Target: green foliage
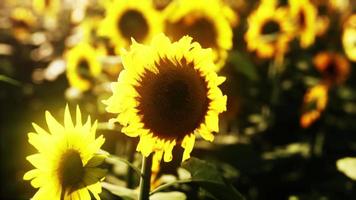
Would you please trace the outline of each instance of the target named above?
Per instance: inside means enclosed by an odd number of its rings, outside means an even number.
[[[197,158],[192,157],[187,161],[182,164],[182,167],[188,170],[191,174],[191,181],[198,184],[201,187],[213,195],[216,199],[223,200],[240,200],[244,199],[242,195],[229,183],[225,181],[217,167],[210,163],[206,161],[201,160]]]

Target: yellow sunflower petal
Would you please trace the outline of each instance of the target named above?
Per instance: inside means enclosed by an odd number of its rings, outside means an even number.
[[[64,119],[64,124],[65,128],[73,129],[74,127],[71,116],[68,106],[67,104],[65,108]]]
[[[186,136],[183,140],[181,145],[184,149],[182,161],[184,161],[190,158],[190,154],[193,149],[195,141],[195,135],[193,134]]]
[[[51,114],[49,111],[46,111],[46,115],[45,113],[47,123],[49,130],[50,133],[55,134],[60,134],[64,132],[64,127],[60,124],[58,122]]]
[[[89,199],[87,200],[91,199],[89,192],[85,186],[83,186],[83,188],[78,191],[79,195],[79,200],[82,200]]]
[[[164,161],[166,162],[170,162],[172,159],[173,158],[172,153],[173,148],[176,144],[177,143],[173,140],[172,142],[167,141],[165,144],[164,149]]]
[[[37,169],[32,169],[34,170],[31,170],[25,173],[23,177],[24,180],[30,180],[39,175],[40,173],[41,172]]]
[[[202,136],[202,138],[208,141],[212,142],[214,140],[214,136],[211,132],[207,127],[205,124],[202,124],[201,126],[196,132]]]
[[[137,147],[137,151],[140,151],[143,155],[144,156],[146,157],[153,151],[154,147],[155,140],[153,139],[151,135],[144,135],[146,136],[142,136],[141,135],[140,140]]]

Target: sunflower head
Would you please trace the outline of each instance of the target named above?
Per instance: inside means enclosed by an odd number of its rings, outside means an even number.
[[[162,22],[161,17],[159,12],[155,10],[153,3],[149,0],[140,0],[136,1],[128,0],[114,0],[106,4],[106,16],[101,25],[99,32],[100,35],[104,36],[109,37],[115,47],[117,55],[119,54],[121,48],[129,46],[132,38],[140,42],[145,43],[151,40],[152,37],[162,31]]]
[[[350,67],[348,61],[341,55],[335,53],[327,52],[321,52],[314,57],[313,61],[316,68],[323,76],[324,80],[329,84],[339,84],[344,82],[347,78],[350,73]]]
[[[213,52],[213,58],[218,68],[216,70],[220,69],[224,64],[228,54],[228,50],[232,49],[232,30],[226,15],[232,15],[228,11],[232,12],[228,7],[218,0],[197,0],[193,1],[187,0],[172,2],[165,11],[166,21],[165,28],[165,32],[170,39],[177,42],[182,36],[188,35],[193,38],[193,40],[197,42],[204,48],[212,48]]]
[[[308,127],[316,121],[320,117],[322,112],[325,110],[328,100],[328,86],[323,84],[319,84],[315,86],[314,86],[307,91],[304,97],[304,102],[302,111],[302,115],[300,119],[300,123],[303,128],[307,128]]]
[[[356,14],[354,14],[349,17],[348,18],[344,24],[343,28],[342,41],[343,47],[345,52],[347,56],[351,61],[356,62]]]
[[[98,57],[104,53],[97,50],[86,42],[81,42],[67,52],[65,56],[67,63],[67,67],[66,72],[70,85],[82,91],[86,91],[90,89],[93,85],[96,77],[100,74],[101,70],[101,66],[99,60],[98,62]]]
[[[212,132],[218,132],[218,114],[226,110],[226,98],[218,87],[226,78],[220,77],[214,72],[214,66],[211,49],[204,49],[196,42],[192,43],[192,38],[187,36],[173,43],[163,34],[159,34],[154,38],[149,46],[139,44],[134,41],[129,50],[122,53],[122,58],[124,69],[120,74],[117,82],[112,83],[113,95],[105,102],[107,111],[118,114],[114,120],[123,125],[122,132],[133,137],[140,136],[140,141],[136,149],[146,156],[155,151],[157,157],[162,158],[167,162],[172,160],[172,149],[177,144],[184,148],[183,160],[188,159],[194,145],[195,135],[200,134],[204,139],[212,141],[214,137]]]
[[[304,48],[308,47],[312,44],[314,43],[315,37],[317,33],[317,10],[313,4],[308,0],[289,0],[290,12],[295,25],[296,23],[298,28],[297,31],[300,38],[300,44],[302,48]]]
[[[35,131],[28,134],[29,139],[29,143],[33,145],[38,151],[38,153],[28,156],[27,160],[36,168],[27,172],[23,178],[26,180],[31,180],[31,185],[36,188],[39,188],[38,192],[34,195],[33,199],[43,200],[48,199],[90,199],[90,192],[96,199],[100,199],[99,194],[101,190],[100,182],[103,178],[105,174],[105,170],[98,167],[106,159],[106,155],[98,154],[100,149],[104,142],[104,138],[102,136],[95,138],[97,123],[92,124],[89,116],[86,123],[82,124],[81,113],[78,106],[76,113],[76,124],[73,124],[69,110],[67,105],[65,110],[64,119],[64,126],[57,122],[48,111],[46,117],[49,132],[43,129],[34,123],[33,124]]]
[[[268,58],[282,56],[287,50],[288,46],[288,42],[293,39],[293,32],[292,25],[288,19],[288,13],[286,8],[277,8],[275,2],[276,1],[262,1],[258,8],[248,17],[248,29],[245,35],[245,39],[247,43],[247,48],[251,51],[255,51],[259,57],[264,58]]]

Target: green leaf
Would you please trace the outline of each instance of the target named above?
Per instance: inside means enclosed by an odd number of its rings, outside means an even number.
[[[199,159],[192,157],[187,161],[182,164],[182,167],[188,170],[191,174],[191,181],[197,183],[201,187],[213,195],[216,199],[227,200],[241,200],[245,198],[230,184],[225,182],[224,178],[222,176],[215,165]]]
[[[178,184],[189,183],[193,181],[192,179],[186,179],[182,180],[178,180],[174,181],[161,185],[152,191],[151,190],[150,195],[152,195],[158,192],[166,189],[170,187],[171,186]]]
[[[128,167],[132,168],[139,176],[142,176],[141,171],[141,170],[125,159],[111,154],[110,153],[103,150],[100,151],[110,156],[108,157],[107,157],[105,161],[110,164],[117,165],[122,164],[120,163],[125,163]]]
[[[149,194],[152,195],[158,192],[166,189],[173,185],[193,182],[198,184],[202,188],[211,194],[214,198],[224,200],[242,200],[245,198],[230,184],[226,183],[224,179],[221,175],[216,166],[212,164],[197,158],[192,157],[187,161],[182,164],[182,167],[189,171],[191,174],[191,178],[187,179],[174,181],[169,183],[167,183],[158,187]]]
[[[0,75],[0,81],[2,81],[10,84],[16,86],[21,86],[21,83],[20,82],[16,80],[11,78],[4,75]]]
[[[255,81],[259,80],[258,74],[256,70],[255,65],[249,60],[247,55],[243,55],[243,54],[237,51],[235,51],[231,53],[229,58],[229,62],[233,64],[235,70],[244,75],[248,78],[253,81]]]

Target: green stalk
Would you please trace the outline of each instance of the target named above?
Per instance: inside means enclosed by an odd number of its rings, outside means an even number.
[[[142,166],[141,174],[144,176],[141,176],[140,181],[140,187],[139,200],[149,200],[150,186],[151,173],[152,163],[152,155],[151,153],[148,157],[144,157],[143,155]]]

